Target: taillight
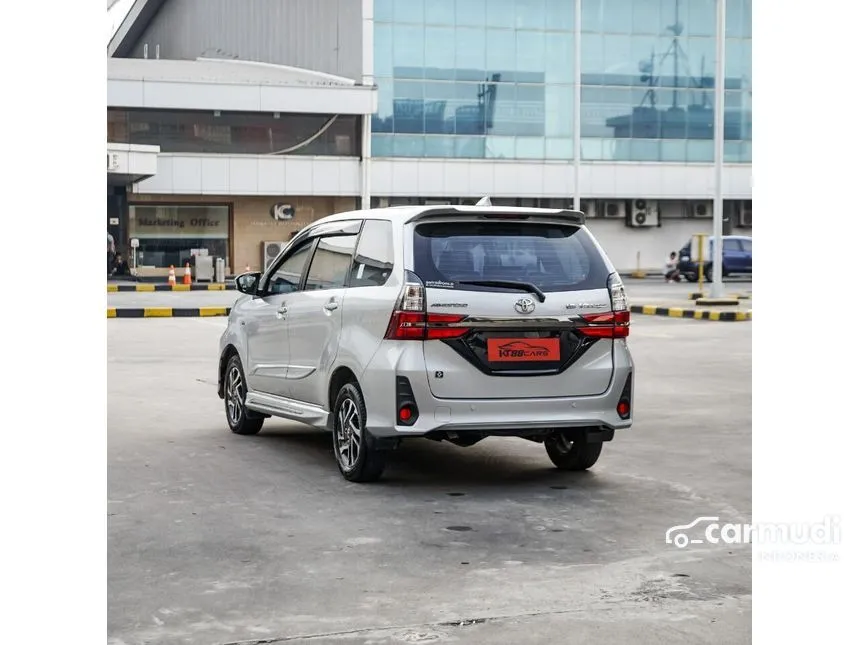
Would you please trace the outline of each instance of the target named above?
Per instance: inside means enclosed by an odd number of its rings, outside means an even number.
[[[577,330],[584,336],[601,338],[625,338],[629,336],[630,314],[625,289],[618,275],[614,273],[608,277],[607,286],[610,293],[612,311],[603,313],[591,314],[584,314],[582,317],[587,324]]]
[[[629,311],[619,311],[617,312],[611,312],[595,314],[586,314],[582,316],[586,324],[576,328],[581,334],[588,337],[607,338],[625,338],[629,336],[629,329],[630,315]]]
[[[426,313],[425,306],[426,302],[424,284],[413,272],[406,271],[405,283],[389,322],[385,335],[385,339],[404,340],[425,340],[454,338],[462,336],[468,332],[468,328],[451,326],[466,318],[462,315],[433,313]]]

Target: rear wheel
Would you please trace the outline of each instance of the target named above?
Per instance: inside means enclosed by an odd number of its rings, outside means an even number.
[[[335,457],[339,468],[345,479],[354,482],[369,482],[378,480],[383,472],[385,464],[385,455],[382,451],[375,449],[373,439],[366,430],[366,409],[361,392],[356,383],[347,383],[341,389],[337,397],[334,408],[334,424],[333,441]]]
[[[712,265],[707,265],[704,270],[704,277],[706,282],[710,283],[712,282],[713,274],[713,270]]]
[[[564,470],[579,471],[586,470],[596,463],[601,453],[603,441],[588,443],[584,440],[574,440],[569,436],[559,432],[552,435],[546,439],[544,443],[547,454],[555,466]]]
[[[225,410],[229,426],[232,432],[242,435],[255,435],[262,429],[264,418],[249,412],[245,406],[245,400],[247,393],[247,387],[240,360],[237,355],[233,355],[229,360],[225,371],[224,394]]]

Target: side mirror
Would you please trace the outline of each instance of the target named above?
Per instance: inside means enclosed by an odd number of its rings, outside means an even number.
[[[256,295],[261,275],[261,272],[251,272],[247,273],[244,273],[236,277],[235,280],[236,287],[239,292],[249,295]]]

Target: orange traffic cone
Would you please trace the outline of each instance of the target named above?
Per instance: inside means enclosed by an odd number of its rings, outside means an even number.
[[[176,279],[175,270],[173,265],[170,265],[169,269],[168,280],[168,285],[173,286],[177,285],[176,284]]]
[[[183,285],[192,285],[192,278],[191,274],[190,265],[187,261],[185,267],[185,273],[183,279]]]

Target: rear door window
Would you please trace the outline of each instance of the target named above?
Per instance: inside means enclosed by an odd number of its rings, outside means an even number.
[[[418,224],[413,235],[415,272],[430,287],[454,288],[480,291],[497,289],[493,287],[458,284],[462,281],[487,280],[527,281],[547,292],[606,288],[608,268],[596,246],[585,230],[575,226],[526,222],[509,223],[483,222],[467,222],[441,223]]]

